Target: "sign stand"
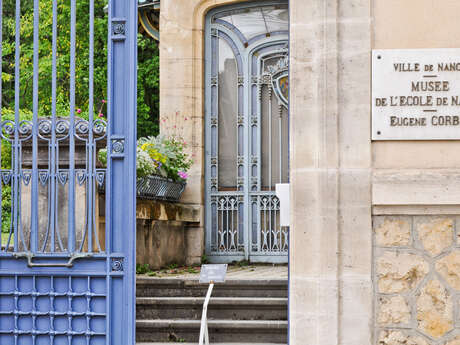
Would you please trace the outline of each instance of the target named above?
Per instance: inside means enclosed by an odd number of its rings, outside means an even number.
[[[200,283],[209,283],[208,291],[207,292],[203,306],[202,316],[201,321],[199,341],[199,345],[209,345],[209,335],[207,317],[207,310],[208,306],[215,282],[224,282],[227,269],[227,264],[222,264],[220,265],[202,265],[200,276]]]
[[[210,283],[204,303],[203,308],[201,322],[200,332],[199,345],[209,345],[209,336],[207,318],[207,309],[210,299],[214,285],[214,281],[210,281]]]

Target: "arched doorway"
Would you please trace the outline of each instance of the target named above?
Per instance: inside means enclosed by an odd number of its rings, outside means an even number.
[[[206,254],[212,262],[228,262],[248,259],[254,262],[288,262],[288,229],[280,227],[279,218],[280,201],[275,195],[275,184],[288,182],[289,173],[288,64],[288,32],[289,18],[287,1],[270,1],[245,4],[212,10],[206,17],[206,59],[205,74],[206,86],[205,127],[206,139],[205,143],[206,181],[205,187],[206,223]]]

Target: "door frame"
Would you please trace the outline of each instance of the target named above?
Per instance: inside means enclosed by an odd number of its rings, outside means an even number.
[[[205,21],[204,40],[205,53],[204,68],[205,105],[204,110],[204,130],[205,134],[204,157],[205,161],[204,184],[204,201],[205,219],[204,223],[205,239],[205,255],[214,263],[228,263],[234,261],[249,260],[253,262],[276,263],[288,263],[289,250],[278,255],[260,253],[255,255],[251,250],[252,236],[251,224],[250,177],[249,151],[250,147],[250,112],[251,102],[250,98],[251,72],[252,67],[249,60],[255,50],[274,45],[289,44],[289,33],[269,37],[253,42],[246,46],[241,43],[238,30],[233,31],[221,24],[217,29],[215,24],[211,23],[211,17],[219,12],[243,8],[248,8],[284,4],[289,5],[288,1],[278,0],[242,3],[230,5],[225,5],[212,9],[206,13]],[[212,170],[211,153],[212,137],[210,132],[211,124],[211,118],[212,98],[210,90],[212,86],[212,42],[213,30],[221,31],[230,38],[237,47],[239,52],[245,52],[235,57],[237,64],[241,64],[241,69],[244,80],[242,84],[243,89],[244,145],[244,179],[243,190],[238,192],[243,195],[243,235],[244,251],[229,254],[212,252],[211,245],[213,233],[211,229],[212,215],[208,205],[211,205],[211,188],[214,183],[217,189],[218,180],[212,182]],[[261,174],[259,165],[258,179]],[[234,191],[231,195],[236,195],[238,191]],[[261,157],[260,151],[257,156]]]

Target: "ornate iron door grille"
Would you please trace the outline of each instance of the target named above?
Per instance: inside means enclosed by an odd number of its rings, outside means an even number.
[[[1,218],[11,217],[2,230],[0,253],[0,345],[135,345],[135,217],[136,89],[137,1],[120,0],[99,1],[93,0],[60,2],[56,0],[0,1],[0,42],[6,42],[6,30],[11,29],[15,39],[11,52],[7,43],[0,45],[1,68],[13,63],[14,69],[14,116],[7,119],[4,103],[0,115],[0,146],[11,148],[11,167],[2,164],[0,190],[3,204],[9,199],[12,208],[3,206]],[[94,85],[102,72],[106,77],[106,117],[97,117]],[[25,118],[23,106],[26,92],[22,83],[24,72],[22,68],[27,62],[32,66],[31,119]],[[51,92],[49,114],[44,114],[40,109],[41,80],[50,69],[49,86]],[[87,84],[87,119],[83,118],[76,102],[77,83]],[[27,60],[27,37],[22,37],[28,18],[32,18],[32,58]],[[39,48],[47,39],[50,43],[52,60],[49,68],[43,67],[44,56]],[[105,21],[104,42],[95,42],[95,21]],[[83,79],[78,79],[77,71],[80,56],[87,56],[87,73]],[[97,160],[97,151],[107,146],[107,167],[101,166]],[[95,66],[95,48],[104,45],[99,54],[105,54],[103,65]],[[56,106],[64,97],[69,103],[68,111],[60,112]],[[40,24],[50,21],[51,31],[42,33]],[[52,6],[52,14],[47,18],[41,17],[47,6]],[[60,94],[60,83],[68,84],[68,94]],[[88,25],[89,31],[78,32],[80,24]],[[81,51],[81,43],[87,39],[88,51]],[[0,83],[0,95],[7,90],[8,85]],[[98,189],[103,186],[106,195],[98,195]],[[99,221],[99,214],[105,214],[105,224]],[[68,23],[69,31],[62,30],[64,20]],[[70,43],[62,47],[63,36]],[[83,2],[88,6],[77,13]],[[61,53],[67,48],[68,60]]]
[[[206,24],[206,223],[206,248],[208,257],[214,262],[228,262],[249,259],[253,262],[287,262],[288,248],[288,229],[280,227],[279,218],[280,203],[274,192],[275,184],[288,182],[288,38],[288,7],[286,1],[267,1],[220,8],[208,13]]]

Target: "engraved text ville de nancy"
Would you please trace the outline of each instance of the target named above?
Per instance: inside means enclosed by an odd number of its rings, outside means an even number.
[[[460,139],[460,49],[427,49],[415,50],[410,49],[406,50],[374,50],[372,56],[372,140],[451,140]]]

